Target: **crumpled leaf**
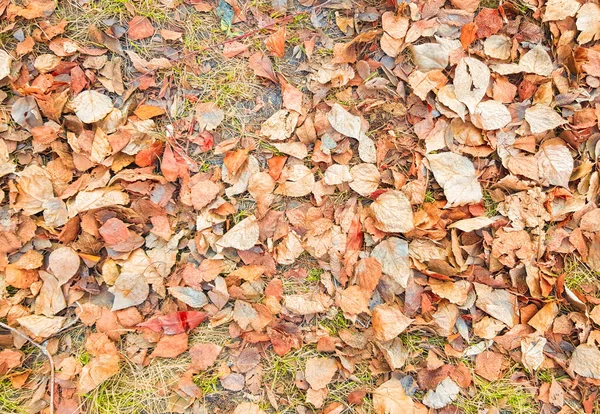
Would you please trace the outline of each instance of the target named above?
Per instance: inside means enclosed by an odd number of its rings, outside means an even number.
[[[53,250],[48,259],[49,269],[58,279],[58,280],[61,285],[65,283],[78,272],[80,264],[80,258],[72,248],[64,246]]]
[[[285,169],[283,173],[286,178],[286,181],[279,185],[275,191],[275,194],[280,194],[291,197],[303,197],[311,193],[315,185],[315,179],[313,174],[310,169],[303,164],[296,164]]]
[[[537,370],[540,367],[544,360],[544,347],[547,341],[543,336],[532,334],[521,339],[521,343],[522,363],[528,370],[533,371]]]
[[[428,154],[427,157],[432,171],[436,180],[444,189],[444,193],[448,202],[445,208],[481,202],[482,196],[481,187],[478,181],[473,163],[466,157],[454,153],[446,152],[438,154]]]
[[[294,111],[290,111],[283,109],[276,112],[261,125],[260,134],[266,137],[273,141],[283,141],[290,137],[294,131],[300,115]]]
[[[507,108],[500,102],[493,100],[490,100],[481,102],[476,106],[475,111],[472,117],[473,124],[480,126],[484,130],[495,130],[503,128],[510,123],[512,118]]]
[[[409,201],[405,194],[396,190],[388,190],[377,197],[377,198],[370,206],[371,211],[376,221],[375,225],[379,230],[391,233],[405,233],[410,231],[414,228],[413,219],[413,212]]]
[[[83,91],[73,99],[72,104],[75,110],[77,116],[83,123],[93,123],[101,120],[112,111],[113,107],[111,99],[107,96],[93,90]]]

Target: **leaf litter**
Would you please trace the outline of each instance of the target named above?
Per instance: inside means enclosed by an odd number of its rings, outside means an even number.
[[[0,35],[0,169],[2,212],[0,259],[0,390],[0,411],[56,413],[99,412],[151,412],[306,413],[596,412],[600,382],[600,249],[598,196],[600,36],[599,5],[568,0],[493,3],[468,0],[377,4],[315,1],[256,3],[235,0],[131,3],[29,1],[0,3],[3,22]],[[40,367],[27,351],[30,344],[48,360]],[[145,398],[127,399],[127,384]]]

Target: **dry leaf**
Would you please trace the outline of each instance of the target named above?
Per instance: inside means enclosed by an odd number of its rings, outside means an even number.
[[[477,104],[481,101],[484,96],[490,80],[490,72],[487,65],[474,58],[465,57],[458,63],[454,80],[454,91],[457,99],[466,105],[470,112],[474,114]]]
[[[482,193],[473,164],[469,159],[463,156],[448,152],[443,153],[426,155],[431,169],[437,182],[444,188],[444,193],[448,202],[446,208],[468,204],[472,204],[480,202],[482,198]]]
[[[113,105],[110,98],[93,90],[88,91],[83,91],[73,99],[72,104],[75,110],[77,116],[83,123],[93,123],[101,120],[112,111]]]
[[[397,413],[414,414],[414,402],[410,397],[406,395],[403,385],[398,379],[392,378],[373,391],[373,405],[377,414],[395,414]]]
[[[234,248],[238,250],[246,250],[250,249],[258,242],[259,236],[259,226],[257,222],[256,217],[252,215],[244,219],[226,233],[217,243],[218,246]]]
[[[306,363],[305,376],[306,380],[310,385],[312,389],[316,390],[324,388],[330,383],[337,370],[337,365],[334,359],[330,358],[321,358],[315,357],[307,360]]]
[[[409,201],[405,194],[396,190],[388,190],[377,197],[370,207],[373,216],[376,220],[376,226],[379,230],[391,233],[405,233],[410,231],[414,228],[413,219],[413,212]]]
[[[388,341],[393,339],[405,330],[413,321],[413,319],[407,318],[398,308],[384,304],[376,306],[373,310],[372,321],[375,337],[379,341]]]

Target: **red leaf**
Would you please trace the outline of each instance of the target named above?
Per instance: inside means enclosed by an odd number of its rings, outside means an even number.
[[[146,322],[136,325],[139,327],[144,327],[156,332],[163,330],[165,334],[170,335],[180,334],[195,328],[203,322],[207,317],[207,313],[196,311],[182,311],[180,312],[175,312],[154,318]]]
[[[476,35],[478,39],[486,38],[496,33],[502,29],[503,23],[499,13],[497,9],[483,8],[479,13],[475,19],[474,23],[477,27]]]
[[[143,149],[136,155],[135,160],[136,165],[140,167],[147,167],[153,164],[153,163],[161,154],[163,150],[163,145],[161,141],[157,141],[148,148]]]
[[[188,175],[187,164],[182,156],[174,152],[170,146],[167,146],[164,152],[162,161],[161,162],[161,170],[164,176],[167,180],[172,182],[177,180],[178,177],[183,178]]]

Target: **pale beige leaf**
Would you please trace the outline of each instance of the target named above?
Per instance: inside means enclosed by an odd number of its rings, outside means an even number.
[[[600,38],[600,7],[598,4],[589,2],[584,4],[579,10],[577,14],[576,27],[581,32],[578,37],[577,40],[581,45]]]
[[[63,246],[53,250],[48,259],[49,269],[58,279],[58,280],[61,285],[65,283],[78,272],[80,264],[80,258],[72,248]]]
[[[312,389],[316,390],[324,388],[330,383],[337,370],[337,365],[335,359],[331,358],[321,358],[315,357],[307,360],[306,364],[305,375],[306,381],[308,382]]]
[[[279,185],[274,194],[280,194],[292,197],[304,197],[312,192],[315,184],[315,179],[313,174],[309,168],[302,164],[296,164],[285,169],[283,173],[286,178],[285,182]]]
[[[134,272],[122,271],[113,286],[108,289],[114,296],[112,311],[123,309],[141,304],[148,296],[150,290],[148,282],[145,277],[143,272]]]
[[[443,45],[434,43],[427,43],[419,45],[413,45],[409,46],[418,69],[424,72],[437,69],[442,70],[448,66],[449,60],[449,52]]]
[[[0,49],[0,80],[1,80],[7,77],[10,73],[10,68],[12,60],[12,57],[5,51]]]
[[[509,58],[512,46],[512,42],[507,36],[503,35],[493,35],[484,40],[484,51],[486,55],[492,58],[501,60],[505,60]]]
[[[550,57],[545,48],[541,45],[537,45],[528,52],[520,59],[519,64],[520,68],[527,73],[533,73],[542,76],[548,76],[552,73],[553,65]]]
[[[426,155],[431,169],[437,182],[442,186],[448,203],[445,208],[481,202],[482,197],[481,187],[477,179],[476,172],[472,162],[464,156],[448,152],[443,153]]]
[[[475,112],[472,117],[473,124],[480,127],[484,130],[488,130],[488,131],[500,129],[509,124],[512,118],[510,113],[506,107],[501,103],[494,100],[487,100],[489,101],[480,102],[475,109]]]
[[[56,316],[52,317],[48,317],[39,315],[30,315],[17,318],[17,322],[23,327],[29,331],[34,337],[47,338],[57,333],[62,327],[66,319],[65,317]]]
[[[501,289],[493,289],[492,287],[478,283],[474,283],[477,296],[476,306],[480,309],[509,326],[511,328],[519,322],[519,316],[516,297],[505,290]]]
[[[544,347],[547,341],[544,337],[537,334],[531,334],[521,339],[521,343],[522,363],[528,370],[533,371],[537,370],[540,367],[544,360]]]
[[[438,384],[435,390],[429,390],[423,399],[423,404],[430,408],[439,409],[448,405],[456,399],[460,391],[460,389],[456,383],[449,378],[446,378]]]
[[[294,131],[300,115],[294,111],[290,111],[283,109],[276,112],[261,125],[260,134],[273,141],[282,141],[290,137]]]
[[[570,368],[576,373],[586,378],[600,379],[600,351],[597,346],[588,344],[580,344],[574,351],[571,357]]]
[[[360,117],[351,114],[336,102],[327,116],[327,117],[332,127],[338,132],[344,135],[352,138],[359,139],[361,132],[361,122]]]
[[[327,185],[337,185],[351,181],[353,177],[350,173],[350,169],[347,165],[333,164],[325,171],[323,178]]]
[[[125,205],[129,203],[129,197],[127,193],[121,191],[120,189],[107,187],[105,188],[89,191],[82,191],[78,193],[74,200],[71,200],[66,204],[69,212],[69,217],[73,217],[81,212],[118,205]]]
[[[362,196],[367,197],[372,193],[377,190],[380,182],[380,174],[378,169],[375,165],[368,163],[362,163],[352,167],[350,170],[350,174],[352,179],[349,184],[350,188]]]
[[[560,186],[568,188],[569,180],[574,168],[574,161],[566,144],[561,139],[556,138],[544,142],[540,147],[539,151],[536,155],[540,177],[546,180],[548,184]]]
[[[99,121],[112,111],[113,107],[111,99],[107,96],[93,90],[89,90],[82,92],[73,99],[72,104],[75,110],[77,116],[83,123],[93,123]]]
[[[488,227],[496,221],[494,218],[490,218],[485,216],[480,216],[467,219],[460,220],[453,223],[448,226],[448,228],[456,228],[460,230],[465,232],[469,232],[480,229]]]
[[[372,251],[371,256],[377,258],[382,267],[383,273],[392,277],[401,287],[406,288],[411,272],[409,257],[409,247],[407,241],[394,237],[390,237],[379,243]]]
[[[259,226],[255,216],[252,215],[244,219],[226,233],[217,243],[218,246],[223,247],[228,247],[240,250],[247,250],[253,247],[258,242],[259,236]]]
[[[413,212],[409,201],[405,194],[400,191],[394,190],[390,190],[378,196],[376,200],[371,204],[370,208],[376,221],[375,225],[379,230],[391,233],[405,233],[410,231],[414,228],[413,219]]]
[[[542,21],[559,21],[569,17],[575,16],[575,15],[582,5],[578,1],[574,0],[548,0]]]
[[[386,304],[376,306],[373,310],[372,321],[374,336],[378,341],[388,341],[393,339],[405,330],[413,321],[413,320],[404,315],[400,309]]]
[[[455,71],[454,86],[457,99],[466,105],[470,112],[474,113],[477,105],[484,96],[490,80],[490,72],[487,66],[482,62],[474,58],[464,57],[458,64]]]
[[[101,354],[92,359],[88,364],[84,366],[80,374],[77,392],[81,395],[87,394],[108,379],[119,372],[119,356],[112,354]]]

